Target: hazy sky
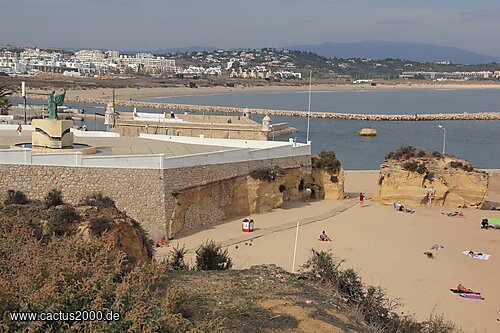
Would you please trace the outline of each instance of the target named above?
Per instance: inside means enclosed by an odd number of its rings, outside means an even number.
[[[162,0],[0,0],[0,43],[60,47],[102,48],[126,50],[144,50],[199,45],[226,48],[278,46],[327,42],[340,42],[379,40],[420,42],[453,46],[493,55],[500,56],[500,0],[300,0],[180,0],[176,1]]]

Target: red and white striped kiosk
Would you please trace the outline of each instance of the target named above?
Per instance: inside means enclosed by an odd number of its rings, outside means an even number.
[[[242,220],[242,232],[253,232],[254,230],[254,223],[253,219],[248,219],[246,218]]]

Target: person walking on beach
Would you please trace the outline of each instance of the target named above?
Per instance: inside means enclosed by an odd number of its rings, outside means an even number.
[[[427,198],[428,196],[428,201],[427,205],[430,206],[432,205],[432,202],[435,197],[436,190],[434,189],[436,188],[431,187],[428,191]]]
[[[21,136],[22,132],[22,126],[20,123],[17,128],[18,136]]]
[[[363,207],[364,201],[365,196],[364,193],[360,192],[359,197],[360,207]]]

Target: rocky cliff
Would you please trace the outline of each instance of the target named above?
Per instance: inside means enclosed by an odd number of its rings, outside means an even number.
[[[312,156],[312,171],[310,177],[308,178],[309,182],[308,186],[315,192],[312,196],[318,199],[337,200],[343,199],[345,197],[344,188],[344,171],[340,163],[336,158],[334,151],[323,151],[317,156]]]
[[[396,201],[400,201],[405,205],[415,206],[428,203],[428,195],[430,191],[435,190],[435,196],[432,205],[460,207],[472,207],[481,208],[487,195],[489,178],[487,173],[476,169],[468,162],[451,156],[443,155],[438,152],[429,153],[412,147],[402,147],[397,151],[390,153],[386,158],[380,169],[379,190],[372,200],[387,204],[392,204]]]

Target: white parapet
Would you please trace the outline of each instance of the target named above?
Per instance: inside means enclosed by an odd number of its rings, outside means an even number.
[[[105,137],[120,137],[119,133],[100,131],[83,131],[73,128],[71,130],[75,137],[98,137],[96,138]]]
[[[299,148],[306,152],[309,152],[304,155],[310,154],[311,143],[306,144],[297,142],[292,139],[288,141],[276,141],[254,140],[230,139],[207,138],[202,135],[199,137],[175,136],[163,135],[140,133],[140,138],[155,140],[180,143],[188,144],[205,145],[224,147],[226,147],[260,149],[276,148],[278,147],[291,146]]]

